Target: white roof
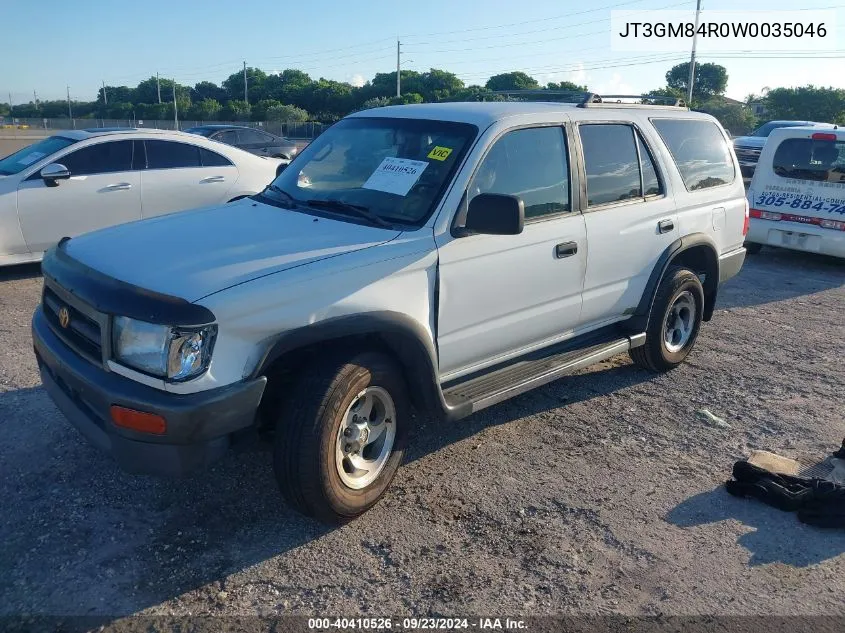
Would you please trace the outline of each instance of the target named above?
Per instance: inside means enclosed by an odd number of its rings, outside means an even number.
[[[615,108],[616,104],[606,103],[596,106],[580,107],[572,103],[544,102],[513,102],[449,102],[388,106],[369,109],[352,114],[351,117],[388,117],[438,120],[471,123],[483,129],[499,120],[520,115],[534,115],[546,117],[555,113],[565,114],[575,120],[594,118],[608,118],[597,113],[617,112],[622,111],[626,113],[626,117],[636,121],[637,117],[671,113],[671,117],[696,118],[712,118],[705,114],[690,111],[685,108],[660,106],[634,106],[630,104],[620,104]]]
[[[77,130],[59,130],[55,131],[55,135],[76,140],[84,140],[101,136],[131,134],[168,135],[186,136],[194,139],[196,135],[171,130],[167,130],[138,128],[130,128],[97,128]]]

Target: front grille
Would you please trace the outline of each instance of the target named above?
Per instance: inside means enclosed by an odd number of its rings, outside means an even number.
[[[744,147],[736,147],[735,150],[736,154],[739,159],[744,160],[751,162],[757,162],[759,159],[762,150],[758,148]]]
[[[45,287],[42,302],[45,315],[52,328],[60,338],[81,355],[98,364],[102,364],[102,336],[100,324],[83,313],[75,307],[60,299],[57,294],[50,289]],[[59,313],[63,307],[68,311],[69,320],[66,326],[61,325]]]

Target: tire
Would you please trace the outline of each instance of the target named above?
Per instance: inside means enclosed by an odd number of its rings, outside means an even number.
[[[393,478],[403,458],[408,426],[409,404],[406,387],[400,369],[390,358],[381,353],[365,352],[346,359],[319,361],[307,368],[291,392],[292,396],[278,408],[274,448],[274,472],[280,489],[287,501],[298,511],[328,523],[343,523],[365,512],[379,500]],[[368,402],[373,403],[368,422],[352,424],[351,419],[367,420],[364,414]],[[343,452],[343,468],[338,460]]]
[[[663,372],[673,369],[684,361],[694,346],[702,323],[704,299],[703,287],[697,275],[689,269],[678,267],[671,267],[666,273],[657,290],[646,332],[646,340],[644,345],[630,350],[629,354],[635,364],[655,372]],[[673,313],[672,323],[668,322]]]
[[[753,243],[747,242],[743,244],[748,255],[755,255],[759,253],[762,249],[763,245],[758,243]]]

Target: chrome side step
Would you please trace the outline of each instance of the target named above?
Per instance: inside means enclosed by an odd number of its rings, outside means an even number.
[[[645,343],[645,333],[622,337],[617,331],[612,336],[594,337],[575,347],[569,342],[544,350],[540,356],[534,355],[444,388],[443,393],[447,405],[451,408],[467,411],[467,415],[549,383],[559,378],[637,347]]]

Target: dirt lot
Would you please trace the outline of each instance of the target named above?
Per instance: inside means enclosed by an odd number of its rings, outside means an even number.
[[[758,447],[812,460],[832,452],[844,437],[845,266],[839,261],[765,249],[722,292],[714,320],[707,325],[689,362],[669,375],[653,376],[621,357],[452,425],[417,419],[407,460],[383,502],[358,521],[330,530],[290,512],[274,487],[268,452],[252,451],[231,456],[207,473],[187,480],[169,481],[125,475],[94,449],[63,419],[40,387],[30,344],[29,321],[41,287],[36,267],[0,271],[0,582],[0,614],[311,614],[316,615],[491,614],[845,614],[845,531],[825,531],[805,526],[792,515],[728,496],[721,487],[733,462]],[[728,421],[730,428],[712,426],[695,415],[703,407]]]

